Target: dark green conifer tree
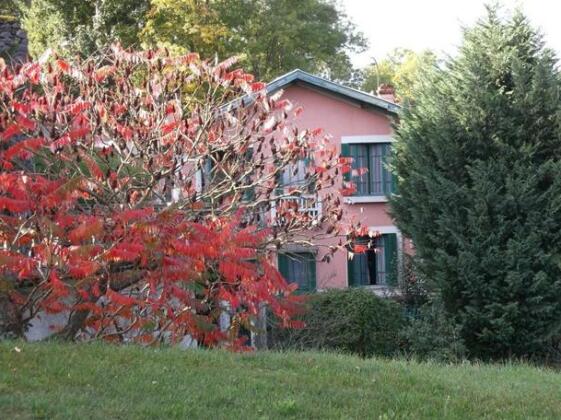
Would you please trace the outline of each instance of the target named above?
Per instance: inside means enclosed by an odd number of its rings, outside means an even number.
[[[399,178],[399,194],[392,201],[393,213],[401,230],[414,240],[420,272],[434,283],[442,295],[447,311],[460,326],[466,344],[472,356],[497,358],[534,355],[544,350],[549,341],[561,332],[561,114],[560,79],[554,54],[544,46],[541,36],[519,11],[508,18],[500,18],[498,8],[490,7],[486,18],[470,29],[466,29],[459,53],[442,68],[431,71],[417,91],[415,107],[404,111],[397,135],[396,155],[392,165]]]

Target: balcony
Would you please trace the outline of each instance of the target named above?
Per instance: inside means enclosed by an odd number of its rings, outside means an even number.
[[[281,224],[277,217],[277,213],[279,212],[279,207],[283,209],[283,212],[288,212],[290,213],[295,212],[307,214],[317,225],[321,216],[322,209],[321,205],[321,201],[317,195],[309,194],[305,194],[307,195],[283,197],[274,202],[271,211],[271,218],[274,224]]]

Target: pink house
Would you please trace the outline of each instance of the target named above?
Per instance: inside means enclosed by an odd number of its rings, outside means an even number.
[[[382,294],[396,284],[403,250],[411,246],[404,238],[388,213],[388,196],[395,192],[395,181],[385,164],[392,147],[392,125],[397,122],[400,106],[394,103],[390,94],[376,96],[340,85],[299,70],[294,70],[269,83],[267,89],[270,94],[282,89],[285,97],[296,106],[301,106],[305,109],[297,124],[303,128],[323,128],[332,138],[343,156],[353,157],[353,168],[368,168],[368,174],[353,179],[357,186],[356,194],[344,199],[344,210],[348,216],[353,216],[374,232],[378,232],[382,235],[373,241],[375,247],[364,254],[357,254],[351,259],[342,252],[336,253],[334,259],[328,263],[316,261],[313,250],[297,248],[286,250],[278,255],[278,267],[287,280],[298,283],[302,290],[319,290],[329,288],[345,288],[351,286],[367,286]],[[370,238],[364,238],[364,243],[368,242]]]

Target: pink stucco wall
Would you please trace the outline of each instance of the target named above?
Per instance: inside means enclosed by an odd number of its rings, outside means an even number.
[[[291,85],[285,89],[284,97],[290,100],[297,106],[301,106],[305,109],[296,123],[302,128],[323,128],[325,132],[332,136],[332,141],[340,148],[342,136],[392,135],[391,118],[382,112],[371,109],[365,109],[354,103],[331,95],[307,86],[297,85]],[[347,255],[342,252],[338,252],[330,263],[317,262],[317,285],[318,289],[347,287]],[[361,221],[365,225],[371,227],[387,227],[395,225],[392,218],[387,214],[387,203],[364,203],[360,204],[344,205],[346,217],[351,217]]]

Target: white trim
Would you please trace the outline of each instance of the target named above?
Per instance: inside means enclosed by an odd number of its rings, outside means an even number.
[[[391,135],[362,135],[358,136],[341,136],[341,144],[356,144],[377,143],[392,143],[395,141]]]
[[[347,204],[351,205],[361,203],[385,203],[389,201],[387,196],[383,195],[378,195],[380,196],[349,196],[344,198],[344,203]]]
[[[381,234],[396,234],[401,235],[400,231],[396,226],[392,225],[387,225],[383,226],[370,226],[368,227],[369,231],[376,231],[380,233]]]

